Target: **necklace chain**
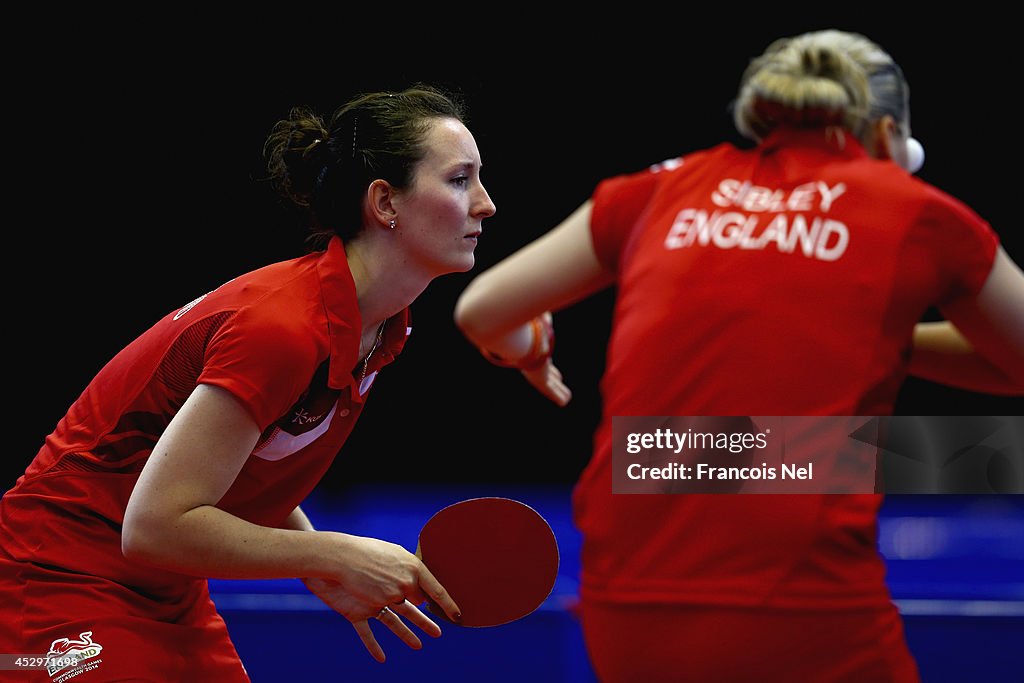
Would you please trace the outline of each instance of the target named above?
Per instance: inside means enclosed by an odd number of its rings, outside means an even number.
[[[365,380],[367,372],[369,360],[378,348],[381,342],[383,333],[387,320],[385,319],[379,326],[374,343],[372,347],[364,358],[360,382],[361,383]]]

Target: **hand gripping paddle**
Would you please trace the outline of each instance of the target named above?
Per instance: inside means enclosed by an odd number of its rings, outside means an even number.
[[[557,576],[559,561],[557,542],[552,530],[544,518],[532,508],[515,500],[497,497],[468,499],[448,506],[435,513],[421,529],[416,554],[462,610],[459,625],[471,627],[487,627],[505,624],[531,614],[550,594]],[[427,608],[441,619],[449,621],[442,608],[429,599]]]

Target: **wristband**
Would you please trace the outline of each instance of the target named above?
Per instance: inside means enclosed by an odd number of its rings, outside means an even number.
[[[482,355],[492,363],[500,367],[511,368],[527,371],[536,369],[545,363],[552,355],[554,344],[554,331],[552,326],[545,316],[537,316],[530,321],[531,328],[531,345],[529,351],[521,358],[515,361],[510,361],[486,349],[481,349]]]

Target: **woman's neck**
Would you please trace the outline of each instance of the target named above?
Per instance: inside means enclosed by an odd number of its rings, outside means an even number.
[[[377,329],[383,321],[408,307],[424,290],[431,279],[404,264],[387,241],[376,241],[362,235],[344,244],[349,266],[355,285],[364,332]]]

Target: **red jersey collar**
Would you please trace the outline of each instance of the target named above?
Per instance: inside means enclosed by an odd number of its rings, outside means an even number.
[[[328,322],[331,348],[328,384],[332,389],[340,389],[348,385],[357,383],[352,370],[363,360],[358,357],[362,324],[355,285],[341,239],[336,236],[330,239],[326,250],[317,265],[325,311]],[[393,361],[401,351],[411,330],[409,307],[387,320],[379,349],[372,356],[367,368],[368,372],[373,372]]]
[[[847,129],[838,126],[818,127],[804,127],[778,126],[763,139],[759,146],[765,153],[780,148],[792,148],[799,147],[815,149],[851,158],[866,157],[867,153],[859,139]]]

